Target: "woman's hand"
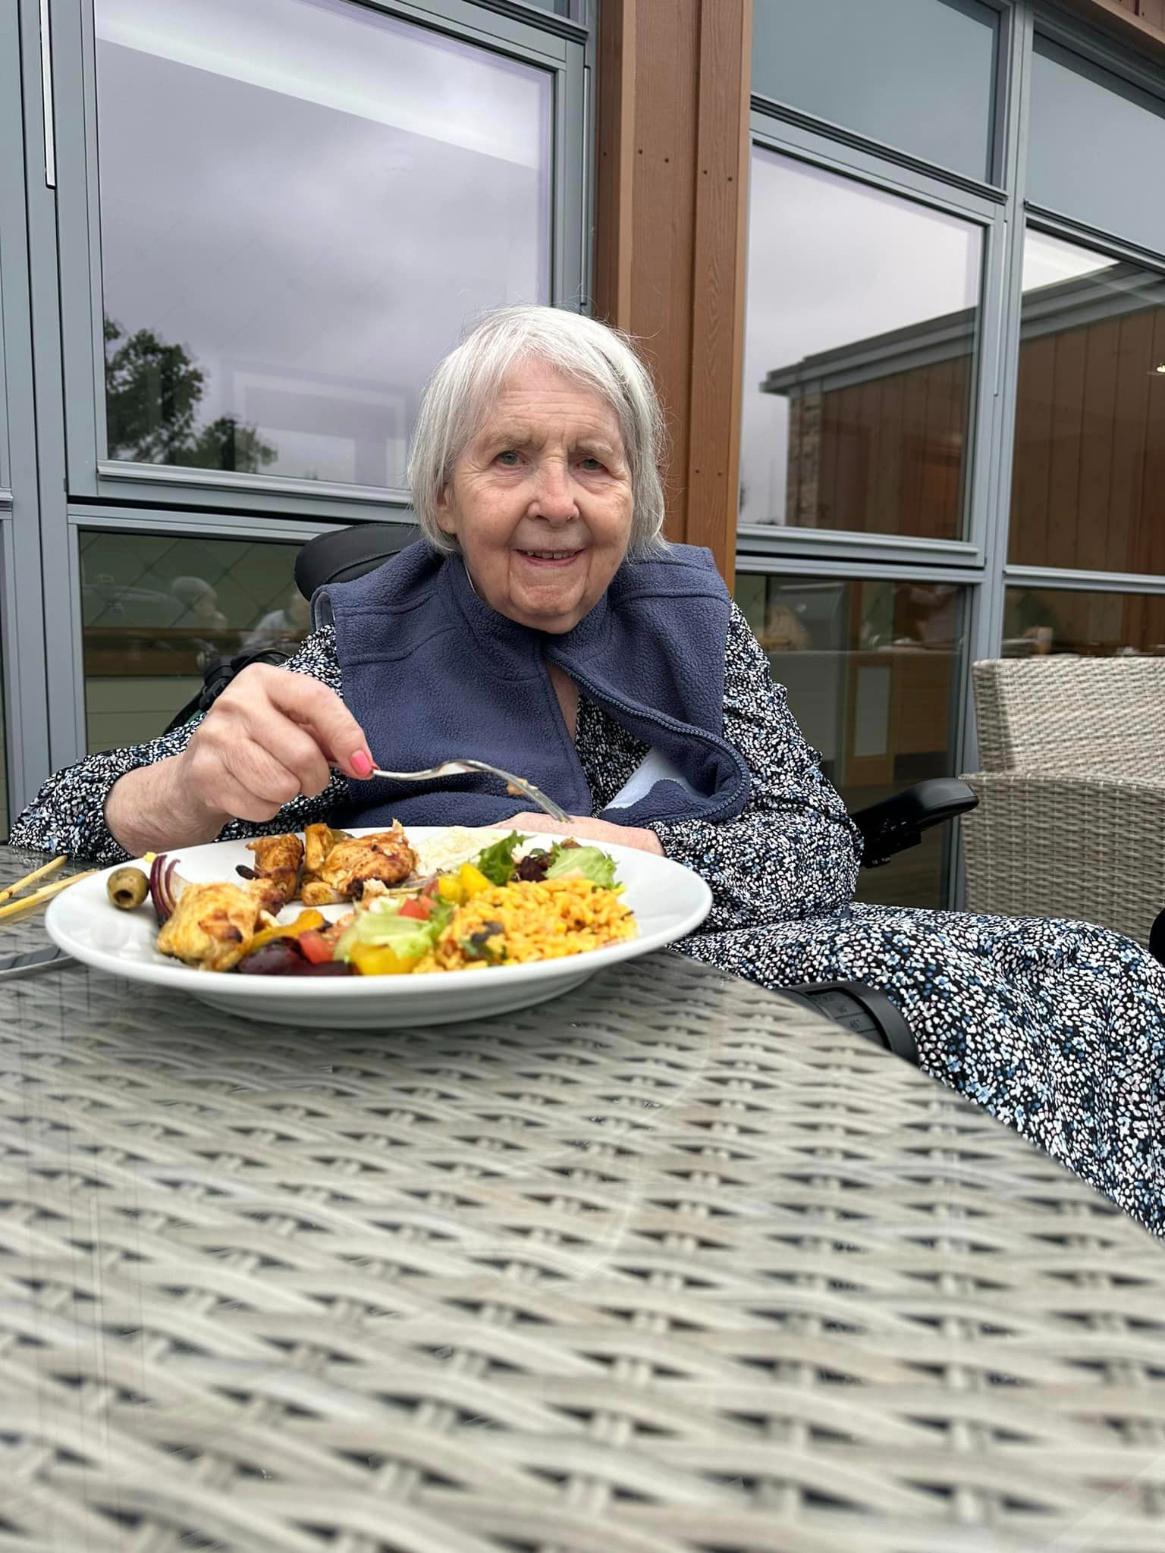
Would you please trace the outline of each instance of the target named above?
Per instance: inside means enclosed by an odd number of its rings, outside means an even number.
[[[294,796],[319,794],[329,785],[333,764],[350,777],[366,778],[374,765],[362,730],[337,693],[310,677],[268,665],[254,663],[241,672],[217,700],[181,754],[127,774],[114,785],[106,803],[106,820],[113,835],[128,851],[135,852],[211,840],[230,818],[259,822],[269,820]]]
[[[606,842],[631,847],[661,856],[665,854],[657,835],[649,829],[623,826],[589,817],[572,817],[568,823],[558,822],[541,812],[523,812],[513,817],[507,824],[526,832],[559,836],[569,836],[601,843]]]

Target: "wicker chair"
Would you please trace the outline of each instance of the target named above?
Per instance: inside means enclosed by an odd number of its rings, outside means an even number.
[[[992,913],[1070,917],[1095,922],[1147,944],[1154,919],[1165,902],[1165,659],[1103,659],[1059,656],[976,663],[973,670],[981,771],[966,778],[981,799],[978,808],[964,818],[968,910]]]

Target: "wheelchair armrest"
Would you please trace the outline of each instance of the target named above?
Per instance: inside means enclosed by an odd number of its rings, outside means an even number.
[[[800,984],[778,989],[779,994],[826,1016],[852,1033],[879,1045],[917,1067],[919,1063],[917,1046],[909,1024],[897,1007],[883,992],[869,984],[858,981]]]
[[[931,779],[918,783],[889,798],[858,811],[851,817],[864,838],[863,866],[874,867],[887,862],[891,856],[919,843],[923,831],[948,821],[976,807],[978,799],[972,788],[960,778]]]

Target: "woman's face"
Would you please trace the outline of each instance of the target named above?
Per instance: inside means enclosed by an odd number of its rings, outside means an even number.
[[[437,507],[441,531],[456,538],[478,595],[496,611],[524,625],[557,635],[571,630],[601,598],[626,554],[632,519],[631,481],[616,415],[596,394],[540,362],[521,364],[507,380],[459,459]]]

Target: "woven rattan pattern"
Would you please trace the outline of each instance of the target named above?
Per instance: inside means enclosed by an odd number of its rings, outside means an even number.
[[[164,1553],[208,1548],[264,1553],[673,1553],[1084,1549],[1128,1553],[1165,1547],[1165,1269],[1161,1247],[1044,1156],[907,1066],[771,995],[670,954],[623,966],[563,999],[502,1021],[376,1036],[256,1027],[76,968],[0,987],[0,1553]]]
[[[1065,916],[1097,923],[1145,943],[1165,899],[1165,659],[1098,659],[1066,656],[980,662],[973,667],[981,772],[968,777],[981,804],[963,820],[968,909],[992,914]]]
[[[1126,779],[1160,783],[1165,742],[1165,659],[1124,657],[1103,659],[1064,655],[975,663],[973,670],[978,744],[982,769],[987,772],[1081,770]]]

